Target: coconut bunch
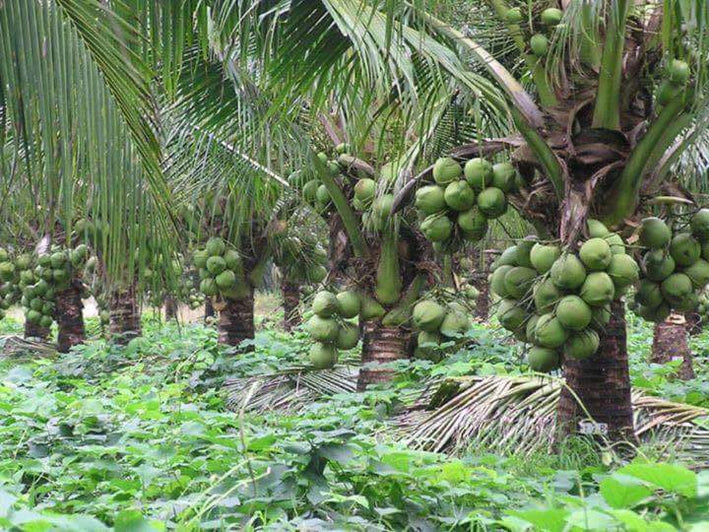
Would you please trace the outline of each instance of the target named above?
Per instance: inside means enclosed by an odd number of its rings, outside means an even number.
[[[238,251],[228,248],[224,240],[217,236],[208,240],[204,248],[198,249],[193,253],[193,262],[198,271],[200,279],[200,290],[205,296],[210,297],[220,296],[224,298],[238,299],[242,297],[246,281],[242,259]]]
[[[354,209],[362,213],[362,222],[365,227],[372,228],[376,231],[383,231],[391,220],[391,214],[395,195],[389,192],[383,193],[396,180],[400,167],[398,162],[390,162],[382,166],[378,172],[378,181],[366,176],[359,179],[353,188],[352,204]],[[378,183],[385,189],[377,193]]]
[[[422,219],[420,228],[425,237],[437,246],[443,246],[462,241],[479,241],[486,234],[489,220],[497,218],[506,212],[508,207],[507,194],[514,191],[517,185],[517,173],[515,168],[509,161],[493,164],[482,158],[470,159],[463,168],[454,158],[439,158],[433,166],[433,178],[434,182],[418,189],[415,196],[415,205]]]
[[[309,357],[311,364],[317,369],[324,369],[333,367],[336,363],[338,358],[338,350],[348,350],[354,348],[359,340],[359,328],[355,319],[361,312],[361,298],[355,291],[349,290],[342,291],[336,294],[326,290],[321,290],[314,297],[312,301],[312,309],[313,315],[305,324],[306,331],[315,342],[311,347]]]
[[[57,293],[68,288],[73,278],[82,275],[89,257],[89,248],[84,244],[80,244],[72,249],[53,246],[48,253],[34,257],[30,255],[21,255],[16,262],[16,267],[20,271],[19,286],[22,292],[22,296],[20,301],[24,308],[26,320],[44,327],[50,327],[54,321],[53,314],[56,302]]]
[[[513,333],[518,340],[531,344],[526,361],[533,370],[545,372],[561,367],[562,356],[580,360],[593,356],[599,346],[599,332],[609,322],[611,314],[611,302],[619,298],[639,279],[639,268],[634,259],[625,253],[625,246],[621,237],[611,232],[599,221],[589,220],[588,227],[589,238],[581,243],[577,250],[563,250],[558,244],[538,242],[528,238],[507,249],[495,263],[490,282],[492,292],[501,299],[498,306],[497,316],[502,326]]]
[[[274,260],[286,279],[296,282],[301,283],[317,284],[321,282],[327,277],[327,252],[313,235],[307,235],[289,234],[282,239],[276,249]]]
[[[0,321],[5,317],[5,311],[9,309],[18,300],[20,293],[17,288],[19,278],[19,274],[12,258],[6,249],[0,247]]]
[[[331,198],[327,189],[320,179],[315,178],[305,182],[301,187],[302,196],[306,202],[316,208],[318,212],[323,213],[327,212],[331,207]],[[334,176],[340,175],[342,171],[342,167],[336,159],[331,159],[326,152],[320,152],[317,156],[323,164],[327,166],[329,172]],[[294,172],[289,178],[289,182],[297,187],[302,179],[299,172]],[[349,145],[342,143],[335,148],[336,153],[341,155],[346,154],[349,150]]]
[[[563,12],[557,8],[547,8],[540,13],[539,16],[532,16],[532,34],[529,38],[529,45],[532,52],[536,57],[543,57],[547,55],[549,48],[549,36],[560,23],[563,17]],[[529,15],[520,7],[513,7],[506,12],[505,19],[508,24],[520,25],[521,27],[528,28]]]
[[[642,220],[638,235],[638,243],[643,249],[641,262],[642,268],[642,277],[635,295],[635,312],[644,319],[654,322],[662,322],[672,311],[685,312],[693,310],[699,305],[699,295],[709,281],[709,209],[702,209],[690,216],[688,225],[679,228],[677,223],[675,231],[661,218],[649,217]]]
[[[443,353],[442,345],[454,346],[456,341],[465,335],[471,327],[469,316],[473,309],[468,305],[461,303],[454,290],[446,290],[435,296],[430,295],[422,299],[413,307],[412,322],[418,333],[416,338],[417,344],[413,355],[417,358],[438,361]]]

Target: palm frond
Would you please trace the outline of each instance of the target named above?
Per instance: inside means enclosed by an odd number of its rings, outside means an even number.
[[[396,421],[409,446],[440,452],[459,453],[473,446],[489,446],[503,452],[525,455],[551,447],[555,433],[556,409],[563,383],[558,379],[534,376],[491,376],[487,377],[465,377],[432,384],[410,408]],[[698,407],[669,402],[634,390],[632,395],[635,417],[635,432],[639,441],[664,444],[666,451],[692,458],[702,464],[709,464],[709,430],[699,421],[709,415],[709,411]]]

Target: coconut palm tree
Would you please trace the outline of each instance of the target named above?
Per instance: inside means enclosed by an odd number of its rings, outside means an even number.
[[[311,110],[330,111],[339,103],[377,106],[383,114],[397,107],[396,117],[410,123],[432,123],[444,102],[433,95],[469,96],[469,107],[479,122],[479,139],[450,153],[462,161],[482,153],[509,151],[526,183],[511,202],[541,235],[572,247],[584,232],[586,218],[591,214],[621,232],[629,229],[652,195],[675,196],[682,193],[673,187],[671,169],[678,158],[706,137],[707,57],[707,4],[700,2],[629,2],[625,0],[510,2],[502,0],[454,3],[476,21],[465,29],[447,21],[449,2],[442,2],[433,10],[425,1],[395,2],[329,0],[277,3],[264,0],[253,2],[212,2],[213,35],[234,51],[228,59],[231,67],[247,69],[258,63],[260,72],[280,94],[276,107],[306,98]],[[559,403],[560,426],[573,431],[575,419],[583,415],[577,397],[614,438],[633,433],[622,304],[617,303],[598,354],[585,362],[565,361],[566,389]],[[408,166],[397,176],[394,187],[403,188],[395,207],[406,202],[419,181],[430,176],[431,168],[413,178]],[[361,239],[345,215],[343,222],[354,249],[361,245]],[[339,210],[338,192],[326,176],[323,181]],[[349,122],[362,126],[365,118]]]

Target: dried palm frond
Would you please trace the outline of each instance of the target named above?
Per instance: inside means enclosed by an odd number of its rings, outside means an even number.
[[[31,355],[34,359],[38,355],[44,357],[54,357],[57,353],[56,346],[52,344],[44,342],[28,340],[18,336],[12,336],[0,337],[0,352],[7,357],[16,357],[26,355]]]
[[[486,377],[465,377],[447,380],[427,389],[412,407],[396,420],[410,447],[456,454],[473,445],[493,447],[499,452],[526,455],[551,446],[555,432],[556,408],[563,382],[558,379],[535,376],[490,376]],[[699,407],[671,402],[634,390],[632,395],[635,417],[635,430],[638,441],[659,444],[660,452],[690,457],[696,462],[709,464],[709,431],[701,425],[700,419],[709,416],[709,411]]]
[[[350,366],[338,366],[327,370],[314,370],[306,368],[291,369],[268,375],[226,380],[225,387],[227,394],[226,407],[235,411],[241,410],[261,414],[271,411],[286,412],[297,412],[324,396],[356,391],[357,369]]]

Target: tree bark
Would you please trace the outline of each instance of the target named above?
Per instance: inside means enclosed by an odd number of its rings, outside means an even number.
[[[109,305],[110,311],[110,317],[109,330],[111,341],[119,345],[125,345],[133,339],[141,335],[142,331],[141,326],[139,307],[137,301],[135,284],[131,284],[130,286],[117,288],[111,293]]]
[[[172,296],[168,295],[165,299],[164,306],[165,304],[165,315],[166,321],[174,320],[177,318],[178,306],[177,302]]]
[[[204,315],[204,319],[206,323],[211,317],[212,319],[215,315],[215,310],[211,298],[207,297],[205,300]]]
[[[50,328],[43,327],[38,324],[25,321],[24,332],[24,338],[29,340],[31,339],[33,340],[46,341],[49,337],[51,331]]]
[[[281,290],[283,299],[284,317],[283,325],[285,330],[289,332],[301,323],[301,317],[299,313],[300,293],[300,288],[298,284],[290,282],[287,280],[283,279],[281,283]]]
[[[76,345],[83,344],[85,340],[85,328],[83,316],[83,302],[81,296],[82,290],[81,283],[78,279],[73,279],[69,287],[61,291],[56,293],[56,301],[55,318],[58,328],[58,351],[64,353],[69,352],[72,347]]]
[[[605,424],[607,428],[606,436],[613,441],[634,439],[633,418],[627,347],[626,327],[623,302],[616,301],[612,305],[612,315],[610,321],[601,334],[599,351],[587,360],[578,361],[571,359],[564,360],[564,375],[567,386],[562,389],[557,414],[557,424],[560,437],[576,432],[578,422],[590,416],[595,422]],[[577,395],[584,407],[583,409],[568,388]]]
[[[694,374],[692,362],[692,355],[688,343],[688,333],[686,323],[674,316],[670,316],[664,321],[655,325],[653,342],[650,362],[660,364],[664,364],[678,358],[683,360],[678,372],[679,379],[688,380],[694,378]]]
[[[254,317],[254,293],[251,287],[248,295],[240,299],[226,299],[219,310],[218,327],[219,343],[226,345],[238,347],[243,341],[255,338]]]
[[[366,322],[364,326],[364,332],[362,348],[362,366],[359,372],[357,387],[358,391],[364,391],[369,385],[390,382],[395,376],[395,371],[389,368],[383,368],[379,365],[410,357],[410,347],[411,333],[402,327],[385,327],[379,322]]]

